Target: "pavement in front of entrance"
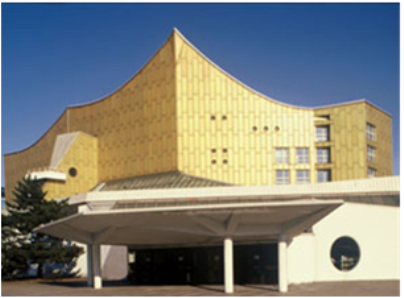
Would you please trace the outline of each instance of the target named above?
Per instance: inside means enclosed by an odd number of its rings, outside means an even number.
[[[105,282],[103,289],[97,290],[87,287],[84,281],[67,281],[54,282],[48,281],[2,282],[2,296],[230,296],[223,293],[223,286],[217,285],[185,286],[138,286],[122,283],[109,283]],[[289,292],[285,294],[278,293],[276,286],[256,285],[236,285],[234,296],[400,296],[400,281],[362,281],[360,282],[336,282],[318,283],[299,285],[293,285],[289,286]]]

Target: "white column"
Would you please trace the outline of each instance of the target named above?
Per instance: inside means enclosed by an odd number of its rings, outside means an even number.
[[[94,289],[101,289],[102,287],[101,267],[101,254],[100,245],[98,244],[93,244],[92,246],[93,268],[93,272],[92,270],[93,276],[93,285]]]
[[[287,260],[287,246],[288,246],[286,237],[285,235],[281,235],[279,239],[278,246],[278,275],[279,291],[282,293],[286,293],[288,290],[288,282],[287,265],[288,267]]]
[[[89,244],[88,244],[86,248],[87,262],[87,283],[88,287],[92,287],[93,285],[93,256],[92,252],[93,248],[93,245]]]
[[[226,293],[230,294],[234,292],[234,280],[233,259],[233,241],[230,237],[226,237],[224,241],[224,273],[225,289],[225,293]]]

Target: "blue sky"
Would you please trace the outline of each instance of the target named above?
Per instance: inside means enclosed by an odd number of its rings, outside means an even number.
[[[187,38],[212,60],[228,72],[255,89],[278,100],[297,105],[315,106],[365,98],[391,113],[393,117],[394,161],[394,175],[399,173],[399,4],[6,4],[2,3],[2,154],[27,147],[36,141],[52,124],[67,106],[95,100],[110,94],[136,73],[166,40],[174,27],[178,28]]]

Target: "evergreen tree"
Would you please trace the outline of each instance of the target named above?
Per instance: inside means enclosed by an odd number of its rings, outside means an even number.
[[[13,229],[11,219],[8,215],[2,214],[2,227],[1,231],[2,241],[2,248],[1,246],[2,254],[2,279],[7,280],[24,277],[27,270],[29,266],[27,261],[28,257],[27,253],[23,248],[22,244],[25,240],[19,234],[17,230]]]
[[[17,186],[13,192],[15,198],[12,203],[7,202],[8,214],[5,219],[13,233],[17,233],[19,249],[22,250],[22,256],[26,257],[27,264],[38,264],[37,277],[40,278],[44,277],[44,265],[54,266],[58,265],[59,269],[57,272],[52,272],[57,276],[67,276],[74,275],[78,272],[71,272],[79,255],[83,253],[83,249],[80,247],[67,241],[40,233],[32,232],[36,227],[59,219],[66,216],[67,199],[58,201],[45,199],[46,194],[43,190],[43,182],[25,177]],[[3,257],[8,258],[7,254]]]

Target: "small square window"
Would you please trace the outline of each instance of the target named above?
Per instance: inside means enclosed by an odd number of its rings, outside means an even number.
[[[318,183],[329,182],[331,181],[331,171],[329,170],[318,170],[317,173],[317,179]]]
[[[317,163],[321,164],[330,163],[331,158],[330,157],[330,149],[328,148],[317,148]]]
[[[375,178],[376,176],[376,170],[372,168],[368,168],[367,172],[368,176],[368,178]]]
[[[297,163],[300,164],[308,164],[309,162],[309,148],[297,148],[296,151],[296,155]]]
[[[289,184],[290,182],[289,170],[277,170],[276,173],[276,184],[278,185],[282,185]]]
[[[289,162],[289,149],[287,148],[276,148],[276,163],[279,164],[288,164]]]
[[[310,183],[310,171],[308,170],[297,170],[297,184],[306,184]]]

